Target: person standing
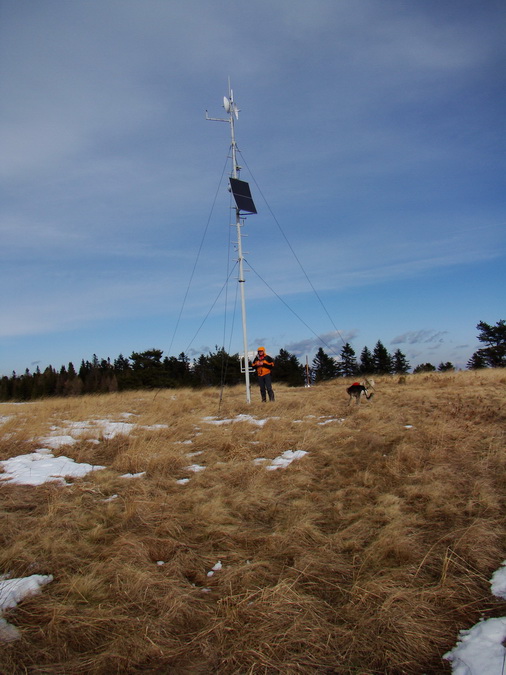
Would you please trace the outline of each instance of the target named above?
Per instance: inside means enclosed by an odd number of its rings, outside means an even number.
[[[274,367],[274,361],[270,356],[266,354],[264,347],[259,347],[257,354],[251,366],[256,370],[261,394],[262,402],[266,402],[266,395],[272,403],[275,399],[272,387],[271,371]]]

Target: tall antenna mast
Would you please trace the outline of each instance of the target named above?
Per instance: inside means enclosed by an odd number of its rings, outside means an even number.
[[[242,248],[242,239],[243,235],[241,229],[244,223],[244,217],[240,213],[253,214],[257,213],[251,194],[248,183],[239,179],[241,167],[237,163],[237,147],[235,137],[235,122],[239,116],[239,110],[235,102],[229,79],[228,86],[228,96],[223,97],[223,106],[228,116],[226,119],[209,117],[206,110],[206,120],[228,122],[230,126],[231,138],[231,163],[230,188],[235,200],[235,223],[237,234],[237,248],[239,268],[239,277],[242,319],[245,383],[247,404],[251,403],[250,376],[248,353],[248,347],[246,313],[245,293],[244,260]]]

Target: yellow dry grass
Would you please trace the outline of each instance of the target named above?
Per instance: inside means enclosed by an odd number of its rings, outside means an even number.
[[[408,376],[402,384],[395,376],[376,379],[376,396],[369,402],[348,405],[344,379],[307,389],[276,388],[277,402],[263,406],[254,390],[252,405],[245,404],[243,387],[225,390],[221,406],[217,390],[164,390],[49,400],[23,405],[5,404],[1,406],[0,460],[36,450],[55,427],[64,434],[69,423],[104,420],[134,424],[132,432],[107,439],[90,428],[75,443],[53,451],[79,461],[107,466],[65,486],[48,483],[35,487],[0,483],[0,575],[54,574],[54,581],[39,595],[27,599],[5,616],[21,630],[21,639],[0,646],[0,673],[111,675],[117,673],[232,674],[413,674],[450,672],[441,655],[454,646],[459,629],[470,627],[482,617],[506,615],[506,604],[490,596],[489,578],[505,557],[506,374],[502,369],[485,371]],[[308,454],[285,469],[266,470],[266,462],[289,450],[305,450]],[[240,414],[267,421],[262,425],[236,420]],[[198,462],[207,468],[194,474],[187,467]],[[145,472],[140,478],[122,479],[121,474]],[[219,560],[223,568],[207,576]]]

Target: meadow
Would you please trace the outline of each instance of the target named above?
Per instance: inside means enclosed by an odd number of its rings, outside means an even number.
[[[309,388],[275,386],[276,402],[263,405],[253,384],[251,405],[245,402],[244,387],[224,389],[222,401],[216,389],[145,391],[45,400],[19,405],[9,403],[0,405],[0,461],[35,451],[60,434],[72,437],[68,444],[52,445],[52,454],[106,467],[60,484],[22,485],[0,480],[0,576],[53,575],[53,581],[3,616],[20,630],[20,638],[0,645],[0,672],[5,675],[29,674],[102,675],[141,673],[186,675],[221,674],[432,675],[452,670],[442,656],[455,645],[459,632],[484,618],[506,616],[506,602],[491,596],[489,579],[505,558],[506,438],[506,373],[504,369],[375,377],[375,395],[370,401],[349,405],[345,389],[351,381],[340,379]],[[127,424],[121,433],[105,434],[103,421]]]

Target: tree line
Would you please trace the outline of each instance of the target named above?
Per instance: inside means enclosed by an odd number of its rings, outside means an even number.
[[[21,375],[3,376],[0,382],[0,401],[18,400],[24,401],[53,396],[75,396],[83,394],[104,393],[140,389],[217,386],[231,386],[244,381],[239,354],[229,354],[222,348],[216,347],[214,352],[210,352],[192,360],[183,352],[177,356],[163,356],[163,351],[155,348],[142,352],[133,352],[128,359],[121,354],[114,360],[100,359],[94,354],[91,361],[82,360],[78,371],[71,362],[58,370],[49,365],[43,372],[38,367],[33,374],[28,369]],[[275,359],[274,381],[285,383],[290,386],[301,386],[341,377],[357,377],[370,375],[407,374],[411,367],[404,354],[398,349],[391,355],[379,339],[372,352],[366,345],[358,357],[349,343],[344,344],[338,357],[329,355],[320,347],[310,365],[301,363],[295,354],[281,348]],[[506,322],[502,319],[494,327],[481,321],[477,326],[479,332],[478,339],[487,346],[474,353],[468,364],[468,368],[506,367]],[[436,367],[428,362],[415,367],[413,373],[435,371]],[[437,370],[441,372],[455,369],[452,363],[439,363]]]

